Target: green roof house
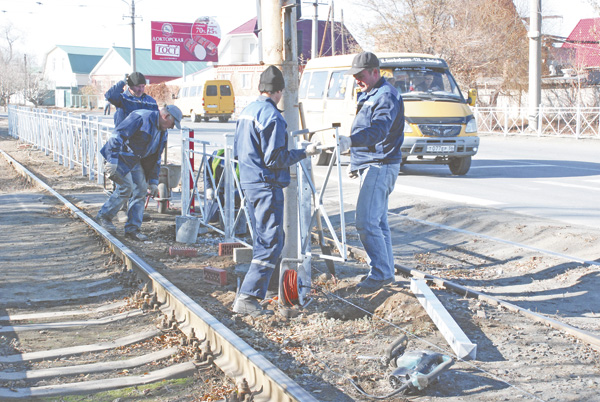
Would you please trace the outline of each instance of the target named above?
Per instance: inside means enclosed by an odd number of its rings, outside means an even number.
[[[208,62],[186,62],[172,61],[152,60],[151,49],[138,49],[136,51],[136,70],[145,76],[148,84],[155,84],[175,79],[183,76],[183,69],[185,64],[185,73],[188,75],[207,68]],[[97,85],[103,91],[107,90],[127,74],[132,72],[130,62],[131,55],[129,47],[111,47],[93,69],[90,73],[90,77],[93,84]]]
[[[109,48],[101,48],[58,45],[48,53],[44,65],[44,76],[46,81],[50,83],[51,87],[55,92],[56,106],[65,107],[71,107],[71,95],[79,93],[79,89],[90,84],[89,74],[106,53]]]

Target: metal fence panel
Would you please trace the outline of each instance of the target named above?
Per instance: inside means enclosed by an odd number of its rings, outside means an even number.
[[[529,129],[529,109],[525,107],[474,107],[473,111],[477,121],[479,134],[527,135],[550,136],[578,138],[600,138],[600,107],[548,107],[544,106],[537,109],[538,119],[538,127],[536,131]]]

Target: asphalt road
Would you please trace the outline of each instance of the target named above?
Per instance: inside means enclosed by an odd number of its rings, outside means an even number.
[[[600,140],[545,137],[507,137],[487,135],[481,137],[480,151],[473,159],[470,171],[464,176],[452,176],[446,165],[405,165],[396,183],[395,193],[390,202],[390,208],[399,207],[406,201],[405,196],[437,199],[475,206],[488,207],[545,218],[552,219],[572,224],[600,227]],[[222,123],[216,122],[192,123],[184,120],[183,126],[195,129],[195,138],[222,144],[225,133],[234,133],[235,122]],[[343,174],[344,192],[344,201],[350,208],[356,199],[357,182],[348,180]],[[169,155],[173,155],[171,161],[179,160],[180,150],[180,136],[172,132],[169,139]],[[317,181],[325,176],[326,168],[314,166],[314,170]],[[342,158],[342,166],[347,163],[348,158]],[[337,181],[333,176],[331,185]]]
[[[491,136],[482,136],[479,154],[475,156],[469,173],[463,177],[452,176],[446,166],[423,165],[406,165],[398,179],[396,191],[413,192],[430,197],[489,207],[546,218],[553,219],[573,224],[600,227],[600,139],[577,140],[565,138],[509,137]]]

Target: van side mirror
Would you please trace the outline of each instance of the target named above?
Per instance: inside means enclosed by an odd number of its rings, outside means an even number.
[[[471,88],[473,89],[469,89],[468,94],[467,103],[468,105],[474,107],[477,99],[477,89]]]

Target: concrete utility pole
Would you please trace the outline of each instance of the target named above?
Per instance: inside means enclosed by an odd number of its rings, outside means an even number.
[[[334,56],[336,51],[335,40],[335,28],[334,7],[334,1],[332,0],[331,3],[331,38],[332,56]]]
[[[297,130],[299,125],[298,96],[298,77],[296,21],[296,13],[295,6],[291,5],[283,8],[281,0],[262,0],[261,8],[263,56],[265,65],[273,65],[281,67],[285,81],[286,87],[283,93],[283,101],[284,117],[288,125],[288,133]],[[284,189],[285,202],[284,217],[284,228],[286,235],[286,241],[282,254],[282,258],[298,258],[299,242],[298,227],[297,177],[293,168],[291,168],[291,184]],[[290,148],[294,145],[291,136],[288,140]]]
[[[528,35],[529,39],[529,126],[532,131],[537,131],[538,127],[539,107],[541,103],[541,13],[541,0],[530,0],[530,23]]]
[[[132,37],[131,53],[130,54],[131,62],[131,66],[132,72],[138,71],[136,69],[136,65],[135,42],[135,0],[131,0],[131,15],[129,16],[123,16],[123,18],[131,17]],[[125,3],[129,5],[125,0],[121,0]]]
[[[318,5],[319,5],[317,1],[316,0],[313,4],[314,8],[314,12],[312,24],[311,50],[311,59],[317,57],[318,35]]]
[[[257,24],[258,50],[257,48],[258,54],[258,62],[259,64],[263,64],[263,57],[262,34],[262,17],[261,4],[261,0],[256,0],[257,18]]]
[[[314,8],[314,11],[312,23],[311,50],[311,58],[318,58],[318,42],[319,36],[318,23],[319,25],[318,18],[318,6],[327,4],[325,3],[320,3],[316,0],[310,4],[312,4]],[[325,31],[324,34],[325,36]]]
[[[345,49],[345,30],[343,14],[343,10],[342,8],[340,17],[341,21],[341,54],[345,55],[346,54]]]
[[[299,113],[298,98],[299,74],[297,40],[297,10],[295,1],[287,1],[291,5],[283,7],[283,73],[286,85],[283,95],[284,116],[287,123],[288,134],[299,129]],[[295,167],[290,167],[291,181],[289,186],[284,189],[285,200],[284,223],[287,239],[282,254],[283,258],[298,258],[300,249],[299,216],[298,189],[298,179]],[[288,141],[288,148],[294,148],[294,139],[289,136]]]

